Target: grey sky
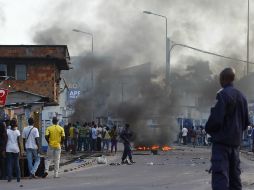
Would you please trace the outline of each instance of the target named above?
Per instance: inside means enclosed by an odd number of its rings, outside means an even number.
[[[0,0],[0,37],[0,44],[29,44],[49,42],[68,45],[71,55],[76,55],[90,50],[91,42],[88,36],[72,32],[72,28],[78,28],[89,32],[93,32],[95,40],[94,43],[95,53],[100,54],[114,56],[118,62],[124,62],[127,60],[135,64],[150,62],[160,65],[164,63],[164,40],[165,24],[163,19],[150,15],[141,14],[143,10],[148,10],[168,16],[168,35],[172,40],[219,53],[240,58],[245,59],[246,55],[246,30],[247,0],[155,0],[44,0]],[[211,62],[215,61],[230,64],[230,62],[181,48],[176,48],[173,53],[172,60],[173,65],[179,64],[182,55],[192,55]],[[254,8],[251,5],[251,19],[253,16]],[[251,41],[252,37],[253,22],[251,22]],[[253,51],[252,42],[251,44],[251,52]],[[240,64],[239,69],[243,68]]]

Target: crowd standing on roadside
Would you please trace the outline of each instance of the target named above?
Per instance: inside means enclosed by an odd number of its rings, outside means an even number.
[[[52,124],[46,128],[45,134],[45,138],[48,143],[47,151],[43,161],[41,154],[45,154],[41,149],[39,139],[42,138],[39,133],[38,128],[34,127],[34,120],[31,116],[27,121],[28,125],[24,126],[23,130],[19,131],[17,120],[14,118],[10,120],[6,120],[5,122],[0,122],[0,180],[8,180],[8,182],[12,181],[14,173],[18,183],[21,179],[21,169],[19,164],[21,159],[27,158],[28,174],[30,179],[37,178],[36,174],[38,169],[44,163],[45,169],[40,176],[46,178],[49,173],[49,167],[52,162],[54,165],[54,178],[58,178],[60,160],[62,149],[68,153],[75,154],[78,152],[99,152],[116,153],[119,140],[121,139],[124,145],[124,149],[122,159],[125,163],[127,156],[130,162],[133,162],[131,152],[130,141],[129,139],[131,135],[128,125],[126,125],[121,133],[119,127],[115,126],[110,127],[103,125],[99,122],[94,122],[96,121],[80,123],[81,122],[69,123],[63,127],[58,124],[58,119],[53,116]],[[19,143],[23,141],[23,146]]]
[[[64,130],[66,137],[64,141],[64,148],[66,152],[71,152],[71,154],[75,154],[78,152],[93,152],[98,151],[116,153],[117,151],[117,145],[120,137],[119,135],[119,131],[116,126],[112,126],[110,129],[108,126],[104,126],[100,124],[100,122],[97,123],[93,121],[94,122],[84,122],[84,124],[79,124],[81,123],[77,122],[74,124],[69,123],[68,125],[64,126]]]
[[[196,126],[198,127],[193,127],[187,128],[189,127],[183,127],[181,131],[179,132],[178,137],[178,144],[182,144],[185,145],[189,144],[193,146],[193,147],[200,146],[210,146],[211,144],[211,139],[210,135],[206,133],[204,127],[202,126]]]

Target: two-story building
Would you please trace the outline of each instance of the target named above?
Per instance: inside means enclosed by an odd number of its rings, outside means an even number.
[[[8,89],[9,92],[5,108],[5,112],[11,117],[17,117],[20,127],[22,127],[26,124],[26,120],[29,116],[33,116],[36,122],[35,126],[41,129],[43,125],[42,120],[42,116],[43,110],[47,110],[49,106],[55,106],[59,105],[59,100],[61,89],[60,90],[61,72],[63,70],[69,70],[70,58],[67,46],[65,45],[0,45],[0,88]]]

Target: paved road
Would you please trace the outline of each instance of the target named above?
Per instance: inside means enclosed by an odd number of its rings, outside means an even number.
[[[135,189],[136,190],[147,190],[151,189],[154,190],[160,189],[179,190],[210,190],[210,175],[205,170],[209,168],[210,162],[209,164],[210,151],[206,149],[201,149],[179,148],[179,149],[165,153],[163,152],[158,155],[151,155],[150,153],[147,155],[133,155],[137,163],[130,166],[126,165],[116,166],[98,166],[74,172],[64,173],[59,180],[51,178],[46,179],[24,180],[20,183],[24,186],[19,188],[19,184],[14,181],[10,183],[3,181],[0,182],[0,190],[12,190],[16,189],[37,190],[87,190],[91,189],[95,190],[114,190],[118,189],[125,190]],[[254,189],[254,188],[251,184],[254,176],[252,163],[247,162],[243,164],[244,172],[243,174],[244,178],[245,190]]]

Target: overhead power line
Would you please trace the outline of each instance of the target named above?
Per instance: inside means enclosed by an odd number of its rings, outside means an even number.
[[[231,60],[236,61],[247,63],[247,61],[245,60],[235,58],[219,54],[213,52],[207,51],[197,48],[187,45],[179,43],[173,43],[170,49],[169,54],[175,46],[179,46],[184,47],[197,51],[199,51],[199,52],[211,55],[223,58]],[[249,62],[250,64],[254,64],[253,62]]]

